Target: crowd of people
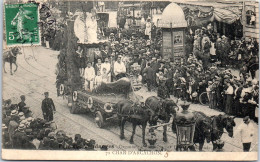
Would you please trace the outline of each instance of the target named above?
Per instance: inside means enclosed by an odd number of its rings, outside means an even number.
[[[67,136],[63,130],[58,130],[56,124],[52,120],[48,121],[44,119],[40,118],[35,118],[32,112],[25,102],[25,95],[20,96],[21,100],[18,104],[13,103],[10,99],[3,101],[2,110],[2,147],[6,149],[13,149],[36,150],[89,150],[89,151],[97,149],[95,140],[91,139],[85,139],[79,134],[75,134],[74,138]],[[103,145],[99,147],[102,150],[106,150],[108,149],[106,145]]]
[[[256,121],[255,110],[258,109],[258,81],[255,77],[256,70],[258,69],[258,55],[259,49],[257,39],[249,38],[246,42],[245,38],[238,38],[219,34],[213,28],[211,23],[204,27],[188,28],[185,32],[185,41],[184,45],[185,57],[179,61],[175,61],[171,59],[164,60],[162,52],[162,30],[154,25],[148,16],[146,20],[146,25],[139,27],[122,25],[116,29],[112,30],[107,30],[108,41],[98,46],[98,50],[91,52],[87,52],[85,48],[79,45],[75,52],[75,63],[78,67],[81,76],[85,81],[85,89],[92,89],[104,82],[112,82],[133,73],[132,68],[134,66],[139,68],[138,75],[143,84],[147,86],[148,91],[157,91],[158,96],[162,98],[168,98],[172,95],[178,98],[190,101],[194,103],[199,103],[199,96],[206,91],[209,102],[209,108],[223,111],[228,114],[242,117],[247,116]],[[65,58],[59,57],[61,59],[65,62]]]

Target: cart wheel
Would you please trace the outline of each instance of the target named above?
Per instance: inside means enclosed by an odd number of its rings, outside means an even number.
[[[199,102],[203,105],[209,105],[209,101],[208,97],[207,92],[204,92],[200,94],[199,98]]]
[[[102,128],[104,124],[103,116],[102,115],[100,111],[97,111],[95,115],[95,122],[97,126],[97,127]]]
[[[89,97],[87,103],[87,107],[89,108],[90,112],[94,113],[96,110],[96,109],[93,104],[94,103],[92,97]]]

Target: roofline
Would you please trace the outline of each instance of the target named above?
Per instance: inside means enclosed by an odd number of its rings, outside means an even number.
[[[178,4],[184,4],[197,6],[212,7],[226,7],[224,6],[228,7],[232,6],[237,7],[241,7],[243,6],[242,2],[244,1],[220,1],[216,2],[202,1],[185,1],[175,0],[170,1]],[[235,2],[233,3],[224,3],[226,2]]]

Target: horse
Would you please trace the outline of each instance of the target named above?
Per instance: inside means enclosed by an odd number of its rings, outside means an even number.
[[[176,111],[175,108],[177,108],[177,105],[173,100],[169,99],[163,99],[153,96],[149,97],[148,97],[145,102],[145,106],[152,109],[155,113],[156,114],[154,119],[151,123],[151,125],[156,125],[158,120],[158,119],[163,121],[163,123],[167,123],[170,121],[171,115],[175,116],[176,115]],[[163,141],[166,142],[167,142],[167,125],[163,126]]]
[[[205,139],[206,139],[207,143],[210,143],[211,139],[211,125],[212,121],[211,117],[209,117],[202,112],[196,111],[194,112],[193,112],[195,120],[195,129],[194,136],[193,140],[194,144],[197,143],[199,143],[199,151],[202,151]],[[172,128],[173,132],[176,133],[176,125],[174,120],[173,119]],[[194,145],[193,145],[189,147],[190,150],[195,151],[195,149]]]
[[[214,151],[217,147],[217,144],[216,146],[215,141],[221,139],[222,136],[224,132],[224,127],[228,133],[228,136],[232,138],[233,136],[233,129],[236,125],[236,124],[234,120],[235,117],[231,117],[231,116],[225,114],[225,115],[220,114],[217,116],[213,116],[212,124],[211,139],[211,140],[213,144],[213,149]]]
[[[18,67],[18,66],[16,62],[16,59],[18,54],[22,54],[21,51],[22,50],[18,47],[13,47],[15,48],[12,48],[9,50],[3,52],[3,67],[5,74],[6,72],[5,67],[5,63],[8,62],[10,63],[10,72],[12,76],[13,74],[12,69],[12,65],[13,63],[16,67],[17,68],[13,71],[16,72]]]
[[[137,124],[142,126],[142,142],[144,147],[148,146],[147,145],[145,141],[145,130],[148,122],[152,121],[154,116],[154,112],[151,109],[144,106],[144,103],[133,103],[132,101],[126,100],[122,100],[115,104],[115,109],[117,109],[117,115],[119,120],[120,134],[120,139],[124,139],[125,138],[124,133],[124,126],[126,122],[127,121],[131,123],[133,128],[132,135],[130,139],[130,143],[133,144],[134,142],[134,140],[133,140]]]

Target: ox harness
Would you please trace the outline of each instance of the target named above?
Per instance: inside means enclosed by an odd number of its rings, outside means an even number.
[[[135,103],[131,105],[131,107],[128,112],[127,115],[119,114],[117,114],[123,117],[138,119],[140,120],[143,119],[143,115],[144,115],[146,110],[148,109],[143,107],[144,106],[139,106]],[[148,108],[149,110],[153,112],[154,111]]]

